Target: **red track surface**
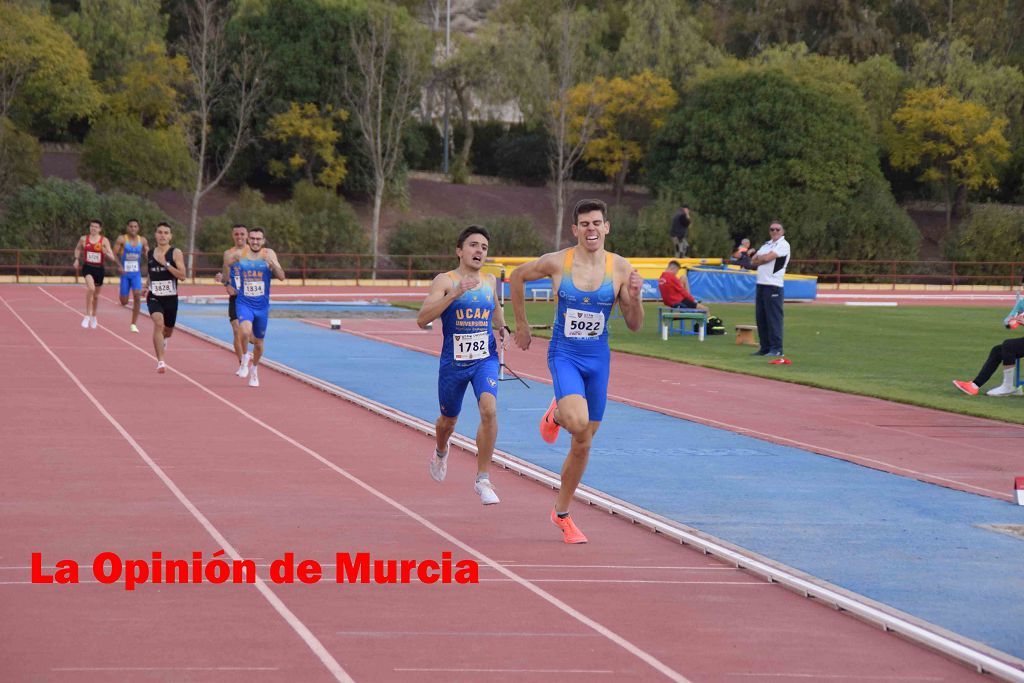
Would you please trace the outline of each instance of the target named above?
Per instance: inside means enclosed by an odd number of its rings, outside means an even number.
[[[453,681],[619,680],[775,681],[788,679],[971,680],[973,671],[868,625],[592,509],[575,509],[576,519],[592,540],[587,546],[564,546],[546,518],[553,492],[501,470],[492,476],[504,502],[484,509],[472,492],[472,459],[456,452],[446,483],[436,485],[425,473],[430,439],[293,380],[265,370],[258,391],[232,376],[232,356],[188,335],[175,336],[167,356],[173,372],[157,376],[149,349],[147,320],[140,335],[125,334],[128,313],[101,303],[99,331],[79,328],[80,289],[48,288],[67,308],[35,287],[0,286],[0,361],[7,382],[0,403],[5,412],[5,475],[0,486],[5,522],[0,530],[0,671],[10,680],[202,680],[286,680]],[[331,564],[335,551],[368,552],[380,558],[436,559],[445,551],[481,562],[479,585],[266,585],[141,585],[133,592],[92,582],[88,564],[101,550],[143,560],[157,549],[167,558],[188,558],[195,549],[209,556],[220,548],[264,564],[288,551]],[[31,552],[43,552],[45,566],[69,557],[84,565],[80,586],[31,585],[27,568]]]

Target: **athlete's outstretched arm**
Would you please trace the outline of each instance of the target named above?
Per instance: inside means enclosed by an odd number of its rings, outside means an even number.
[[[86,238],[82,235],[76,245],[74,255],[74,260],[73,265],[77,272],[79,270],[80,260],[84,242]]]
[[[279,262],[276,252],[272,249],[266,249],[266,258],[273,273],[276,278],[282,281],[286,280],[285,272]]]
[[[229,295],[234,296],[238,294],[238,290],[234,287],[234,283],[230,277],[230,269],[232,265],[240,260],[240,254],[236,252],[232,253],[229,249],[224,255],[221,275],[222,279],[222,283],[226,286]]]
[[[515,344],[523,350],[528,350],[531,342],[531,335],[525,307],[525,282],[554,276],[561,262],[563,252],[554,252],[546,254],[540,258],[515,268],[510,275],[510,292],[516,324],[515,337]]]
[[[643,328],[644,316],[644,311],[642,303],[642,295],[643,279],[624,257],[616,256],[616,267],[621,274],[622,282],[618,294],[620,309],[627,326],[631,331],[636,332]]]
[[[493,283],[492,290],[495,293],[495,303],[494,314],[492,318],[492,328],[503,346],[506,341],[506,335],[508,331],[507,325],[504,316],[504,312],[503,308],[499,302],[498,289],[499,283],[496,276],[490,275]]]
[[[120,235],[117,239],[114,246],[114,252],[117,259],[120,260],[125,244],[124,235]]]
[[[106,238],[102,238],[102,248],[107,258],[117,266],[119,272],[123,274],[123,267],[118,258],[114,254],[110,242]]]
[[[466,281],[470,280],[470,285],[475,286],[475,278],[463,278],[459,287],[454,287],[452,280],[447,274],[440,274],[434,278],[426,297],[417,316],[417,325],[422,329],[426,329],[427,325],[437,319],[448,307],[452,301],[462,294],[465,290]]]

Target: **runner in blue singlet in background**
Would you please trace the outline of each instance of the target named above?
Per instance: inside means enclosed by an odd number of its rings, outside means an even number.
[[[248,231],[247,246],[224,264],[222,278],[226,281],[229,294],[237,294],[236,311],[242,337],[243,348],[247,349],[250,342],[254,345],[251,363],[243,363],[238,376],[249,378],[249,386],[259,387],[257,366],[264,352],[264,339],[268,322],[270,303],[270,281],[272,275],[283,282],[286,277],[274,250],[265,247],[265,232],[263,228],[255,227]],[[232,266],[238,264],[241,279],[240,288],[236,290],[231,274]]]
[[[149,247],[147,239],[139,235],[140,225],[137,219],[131,219],[127,222],[126,234],[121,235],[115,243],[114,251],[121,264],[123,270],[120,279],[119,301],[122,306],[127,306],[129,299],[130,292],[133,300],[130,330],[133,334],[139,332],[137,325],[140,309],[142,294],[142,266],[147,262]]]
[[[607,206],[599,200],[582,200],[574,209],[572,230],[579,243],[575,247],[547,254],[514,270],[511,275],[511,294],[516,322],[515,340],[518,347],[526,351],[532,342],[525,306],[525,282],[550,277],[553,290],[557,292],[557,308],[548,354],[548,363],[553,382],[555,397],[541,421],[541,436],[549,443],[554,443],[560,428],[564,427],[572,436],[571,447],[561,470],[561,483],[551,515],[552,522],[561,529],[565,543],[584,543],[588,541],[568,514],[569,505],[586,467],[593,438],[603,418],[606,403],[610,360],[607,325],[610,312],[617,301],[628,329],[635,332],[643,327],[644,314],[641,299],[643,280],[624,257],[605,251],[604,243],[611,224],[606,221]]]
[[[476,436],[477,453],[477,473],[474,488],[484,506],[500,502],[489,479],[489,469],[497,433],[496,403],[499,371],[499,362],[494,333],[495,329],[503,345],[507,334],[502,308],[497,303],[497,283],[494,275],[481,275],[480,271],[486,260],[490,236],[485,228],[473,225],[463,230],[458,237],[456,252],[460,262],[456,270],[436,276],[417,318],[418,325],[424,329],[438,317],[442,319],[443,340],[438,379],[440,414],[435,424],[436,444],[429,463],[430,475],[437,481],[444,481],[447,469],[448,443],[460,414],[467,386],[471,384],[478,403],[480,421]]]

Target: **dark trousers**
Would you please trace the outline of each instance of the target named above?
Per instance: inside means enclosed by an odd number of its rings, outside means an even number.
[[[783,288],[774,286],[757,284],[756,291],[755,313],[761,353],[783,353]]]
[[[1024,357],[1024,337],[1008,339],[992,348],[987,359],[973,382],[979,387],[985,384],[992,376],[1000,365],[1005,366],[1013,366],[1017,359]]]

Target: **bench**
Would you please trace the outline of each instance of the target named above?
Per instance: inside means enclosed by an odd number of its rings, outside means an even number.
[[[758,344],[755,338],[756,325],[737,324],[735,327],[737,345],[746,345],[757,346]]]
[[[706,333],[707,313],[693,309],[683,309],[667,307],[658,307],[658,322],[662,340],[667,340],[670,334],[689,335],[697,335],[700,341],[704,340]],[[695,331],[689,328],[686,321],[693,321],[697,323]]]
[[[1016,362],[1015,377],[1015,386],[1024,386],[1024,382],[1022,382],[1021,375],[1021,360],[1019,357]]]

